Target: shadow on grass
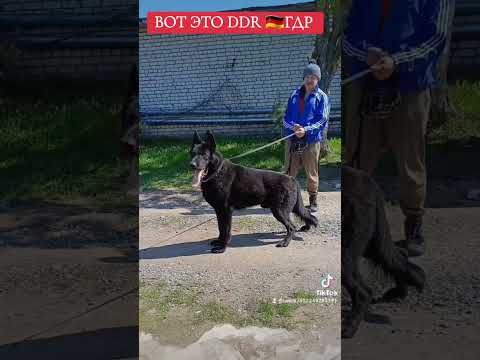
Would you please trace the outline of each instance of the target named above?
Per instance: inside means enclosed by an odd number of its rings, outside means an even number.
[[[123,190],[128,170],[126,161],[121,159],[120,128],[120,110],[123,99],[119,97],[74,97],[64,96],[56,98],[39,97],[33,98],[16,97],[4,98],[0,111],[0,120],[2,124],[2,132],[0,136],[0,144],[3,154],[0,164],[0,198],[2,203],[15,206],[19,200],[53,199],[78,197],[90,197],[106,201],[119,195]]]

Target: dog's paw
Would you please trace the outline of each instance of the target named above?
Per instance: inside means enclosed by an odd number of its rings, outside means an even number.
[[[374,324],[387,325],[391,325],[391,322],[389,317],[385,315],[372,313],[371,312],[367,312],[365,315],[364,320],[365,322]]]
[[[350,313],[342,320],[341,327],[341,338],[350,339],[348,338],[353,338],[357,331],[359,326],[359,322],[357,317]]]
[[[210,243],[211,246],[215,247],[219,247],[223,246],[223,242],[217,239],[218,240],[212,240]]]
[[[355,334],[357,329],[351,326],[347,325],[342,325],[341,336],[341,338],[345,339],[349,339],[354,337]]]
[[[382,297],[373,300],[373,303],[392,303],[399,302],[403,300],[407,297],[408,293],[408,288],[404,287],[394,287],[385,292]]]
[[[289,245],[289,241],[285,240],[283,240],[279,242],[276,245],[276,247],[287,247]]]
[[[303,225],[300,229],[299,231],[302,232],[306,232],[310,230],[311,229],[310,225]]]
[[[213,253],[224,253],[226,251],[226,247],[224,246],[216,246],[211,249],[212,254]]]

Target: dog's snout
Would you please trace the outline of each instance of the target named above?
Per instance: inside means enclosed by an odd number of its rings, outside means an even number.
[[[190,167],[193,169],[196,169],[197,168],[196,163],[196,162],[192,160],[190,163]]]

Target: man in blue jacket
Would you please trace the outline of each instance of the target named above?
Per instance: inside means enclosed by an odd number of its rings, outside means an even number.
[[[400,205],[405,217],[404,227],[406,243],[410,256],[418,256],[425,252],[425,244],[422,229],[426,191],[425,142],[426,129],[430,108],[430,88],[435,84],[438,59],[444,48],[447,32],[450,0],[376,0],[368,1],[353,0],[343,41],[344,75],[348,77],[370,67],[373,73],[342,88],[344,94],[345,148],[345,159],[348,164],[372,173],[384,150],[391,149],[396,158],[400,182]]]
[[[318,87],[318,83],[321,77],[321,72],[319,66],[312,59],[303,71],[304,78],[303,85],[294,91],[289,99],[284,119],[284,127],[287,135],[295,133],[286,143],[285,161],[286,165],[286,173],[291,176],[296,177],[303,165],[307,176],[307,190],[309,194],[310,211],[313,212],[317,211],[317,196],[319,180],[318,165],[322,139],[324,131],[328,124],[330,105],[327,95]]]

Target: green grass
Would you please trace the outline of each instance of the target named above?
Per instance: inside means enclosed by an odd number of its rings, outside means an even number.
[[[204,322],[211,322],[219,324],[224,323],[237,323],[241,322],[240,316],[228,307],[220,303],[216,302],[210,302],[206,304],[197,304],[195,313],[194,318],[194,323],[198,324]]]
[[[274,318],[276,312],[273,304],[266,302],[265,303],[261,303],[258,307],[257,313],[258,313],[261,322],[265,324],[271,324]]]
[[[310,293],[302,292],[297,292],[299,293],[295,293],[295,299],[300,300],[310,300],[318,298],[316,296],[316,295]]]
[[[256,312],[253,316],[254,322],[261,325],[270,327],[275,326],[281,326],[289,328],[291,325],[288,320],[292,316],[292,312],[300,306],[294,304],[286,303],[278,304],[274,304],[270,302],[260,302],[257,308]]]
[[[184,328],[198,328],[210,324],[222,324],[229,323],[235,326],[251,326],[283,327],[290,329],[295,327],[294,311],[302,307],[304,305],[290,304],[274,304],[268,301],[256,301],[249,310],[241,312],[237,311],[230,306],[216,301],[202,302],[201,297],[203,291],[186,287],[171,289],[164,283],[154,284],[141,283],[139,301],[139,320],[141,329],[150,333],[154,333],[168,326],[178,326],[180,321]]]
[[[449,87],[449,93],[450,99],[458,113],[456,116],[452,116],[443,124],[432,131],[430,138],[430,143],[441,143],[454,140],[467,140],[472,137],[480,138],[480,82],[472,83],[463,81]]]
[[[141,284],[140,289],[140,309],[144,310],[141,314],[145,315],[145,311],[151,311],[158,317],[164,318],[168,312],[178,306],[191,306],[195,301],[196,294],[188,289],[177,289],[172,291],[168,291],[165,283],[158,283],[160,284],[150,285]]]
[[[341,139],[339,138],[331,138],[333,139],[329,139],[330,150],[331,150],[329,154],[324,158],[323,157],[320,161],[320,165],[338,165],[341,161],[341,154],[342,148]]]
[[[144,284],[140,284],[139,296],[140,302],[140,309],[145,311],[152,310],[158,315],[163,317],[167,314],[170,309],[170,304],[165,300],[166,288],[166,284],[161,283],[152,286],[148,286]],[[141,316],[144,312],[140,311]]]
[[[146,140],[142,142],[140,153],[140,181],[141,191],[147,191],[157,189],[191,190],[191,182],[192,174],[189,168],[189,151],[191,144],[191,140]],[[234,161],[236,163],[255,168],[282,171],[284,166],[284,146],[282,142]],[[253,140],[241,139],[230,140],[226,139],[217,139],[217,148],[225,157],[229,158],[265,144],[266,140],[257,139]],[[341,143],[340,139],[330,139],[331,152],[326,158],[320,160],[320,165],[337,165],[340,161]]]
[[[193,290],[185,287],[173,290],[168,288],[164,282],[157,284],[149,284],[141,283],[139,295],[139,323],[141,329],[151,332],[164,326],[163,321],[177,321],[175,316],[181,316],[182,320],[187,322],[193,326],[198,326],[209,322],[218,323],[229,323],[236,324],[241,323],[240,316],[235,313],[234,310],[217,302],[201,303],[198,299],[199,294],[197,290]]]
[[[126,162],[119,157],[121,131],[120,124],[121,97],[44,96],[36,98],[18,97],[0,98],[0,121],[2,128],[0,135],[0,146],[2,153],[0,160],[0,197],[3,203],[11,204],[19,201],[72,199],[77,198],[93,200],[102,203],[116,203],[124,201],[122,188],[128,171]]]

